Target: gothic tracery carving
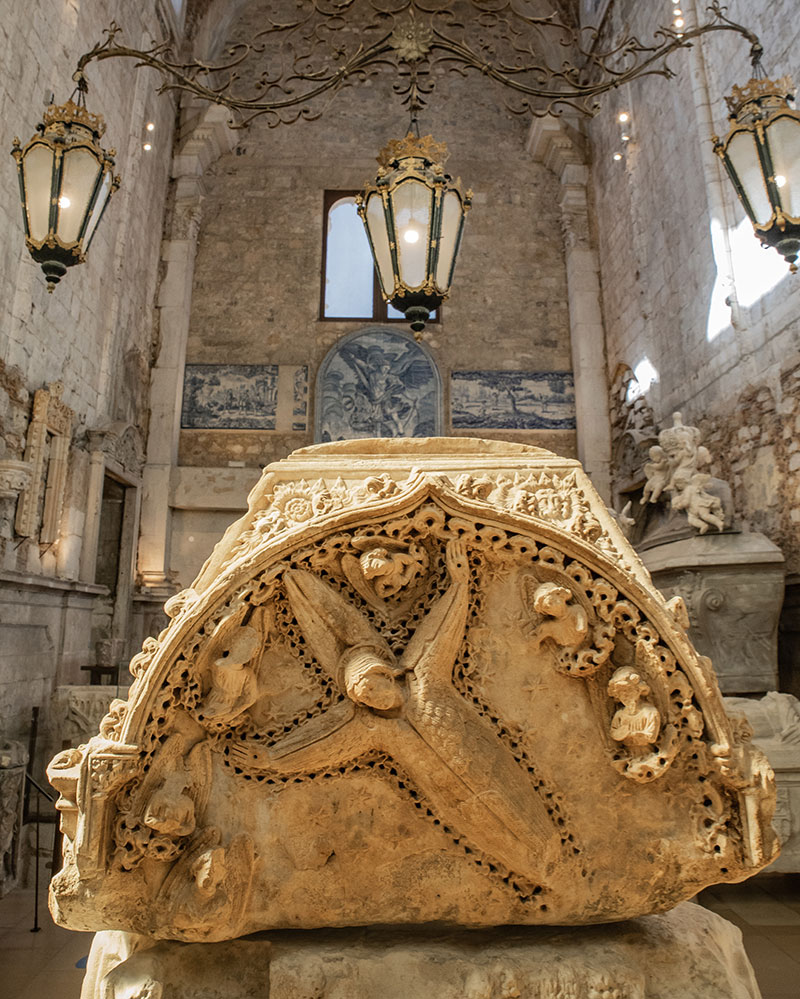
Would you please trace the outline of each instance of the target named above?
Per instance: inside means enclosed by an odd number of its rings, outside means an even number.
[[[563,881],[584,890],[598,847],[570,775],[591,758],[599,784],[679,786],[685,834],[715,871],[761,865],[772,847],[757,815],[769,778],[762,761],[727,727],[708,668],[693,651],[679,622],[680,610],[643,595],[624,565],[636,563],[602,507],[574,473],[547,469],[529,473],[413,474],[405,483],[387,472],[348,482],[338,477],[268,481],[245,519],[214,556],[221,568],[209,586],[199,583],[169,601],[170,626],[133,659],[130,704],[113,710],[84,751],[53,762],[51,778],[60,791],[71,859],[85,872],[105,868],[110,887],[124,871],[129,884],[161,884],[173,927],[185,939],[213,939],[213,911],[245,933],[265,923],[247,900],[255,879],[269,877],[256,858],[265,850],[262,827],[243,822],[248,800],[278,816],[263,829],[294,829],[282,847],[296,872],[326,870],[329,856],[346,850],[324,838],[338,811],[327,797],[348,786],[353,803],[374,792],[407,823],[451,864],[462,864],[516,920],[564,919]],[[569,704],[565,722],[576,761],[567,768],[541,729],[554,716],[545,706]],[[319,828],[320,847],[302,851],[295,838]],[[244,809],[241,821],[225,802],[229,797]],[[88,800],[79,790],[88,780],[95,789]]]

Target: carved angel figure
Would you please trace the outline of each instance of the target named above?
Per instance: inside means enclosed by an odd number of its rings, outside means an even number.
[[[724,527],[724,518],[721,500],[705,491],[705,486],[711,481],[711,476],[706,473],[691,473],[687,471],[679,471],[673,476],[673,493],[670,504],[673,509],[686,511],[688,521],[690,525],[697,528],[701,534],[706,533],[711,525],[722,531]]]
[[[656,741],[661,727],[661,714],[654,705],[645,700],[650,694],[650,688],[637,671],[631,667],[621,667],[614,672],[608,684],[608,694],[622,703],[623,707],[617,710],[611,722],[611,738],[630,747],[645,747],[653,745]]]
[[[257,698],[257,683],[252,661],[261,644],[261,635],[253,628],[244,625],[236,630],[228,645],[214,661],[211,669],[212,685],[202,709],[206,719],[222,722],[230,721],[249,707]]]
[[[538,651],[544,641],[551,640],[557,645],[567,648],[575,648],[585,640],[589,631],[588,617],[583,607],[576,603],[569,603],[573,596],[571,589],[550,581],[539,584],[533,591],[530,600],[533,610],[545,617],[535,630],[531,639]]]
[[[291,570],[283,576],[289,600],[315,658],[337,681],[348,697],[266,748],[259,742],[237,741],[230,751],[234,761],[241,767],[287,775],[323,771],[352,761],[374,751],[395,759],[444,820],[478,847],[519,875],[539,879],[561,844],[544,802],[528,777],[489,722],[453,687],[452,674],[465,629],[468,610],[468,562],[463,541],[450,541],[445,552],[450,585],[427,612],[398,661],[381,635],[336,589],[306,570]]]
[[[669,483],[671,472],[671,463],[664,450],[661,446],[655,445],[649,448],[650,461],[644,464],[644,470],[647,480],[644,487],[641,503],[657,503]]]

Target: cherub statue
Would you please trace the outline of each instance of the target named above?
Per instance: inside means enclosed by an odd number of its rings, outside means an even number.
[[[289,570],[283,575],[286,592],[307,643],[319,664],[334,678],[347,696],[323,713],[303,723],[269,747],[258,741],[237,740],[230,748],[231,757],[241,768],[284,775],[326,771],[378,751],[395,759],[445,822],[458,829],[482,850],[518,874],[541,881],[541,876],[560,849],[560,840],[542,797],[489,721],[457,691],[452,682],[455,661],[463,641],[469,605],[469,568],[464,542],[455,539],[446,545],[446,563],[451,585],[429,608],[398,660],[376,628],[336,589],[307,570]]]
[[[656,742],[661,726],[661,716],[657,708],[644,699],[650,695],[650,688],[634,668],[625,666],[616,670],[609,681],[607,689],[610,696],[623,704],[622,708],[618,709],[613,717],[611,725],[611,738],[630,747],[648,747]]]
[[[711,525],[722,531],[724,527],[724,517],[721,499],[705,491],[705,487],[711,480],[711,476],[706,473],[679,471],[673,476],[673,491],[670,504],[673,509],[686,511],[689,524],[698,529],[700,534],[705,534]]]
[[[560,647],[574,648],[580,645],[588,635],[589,625],[587,613],[579,603],[569,604],[573,596],[571,589],[551,581],[538,584],[529,597],[533,610],[545,618],[536,628],[530,638],[538,651],[544,641],[550,640]],[[532,589],[529,582],[526,589]]]
[[[650,461],[644,464],[644,472],[647,478],[644,488],[641,503],[656,503],[669,483],[671,474],[671,463],[663,448],[659,445],[655,445],[649,448]]]

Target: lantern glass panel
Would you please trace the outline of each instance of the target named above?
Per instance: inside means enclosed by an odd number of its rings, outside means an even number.
[[[426,278],[431,216],[432,191],[423,183],[413,180],[407,180],[398,185],[392,195],[394,211],[399,269],[401,279],[409,288],[416,288],[424,284]]]
[[[753,214],[752,221],[765,226],[769,221],[773,212],[766,187],[761,164],[756,146],[755,135],[747,129],[734,134],[727,147],[727,156],[750,204]]]
[[[775,179],[783,209],[789,215],[796,218],[800,217],[800,121],[790,116],[781,116],[772,121],[766,128],[767,141],[771,154]]]
[[[382,198],[380,194],[374,193],[369,196],[366,206],[366,220],[376,257],[381,284],[384,292],[389,294],[393,292],[395,286],[392,264],[392,259]]]
[[[107,169],[103,177],[94,206],[92,210],[85,230],[83,247],[85,252],[89,247],[97,225],[102,215],[106,203],[111,194],[112,177],[111,170]]]
[[[46,239],[49,229],[52,179],[54,152],[50,147],[44,144],[36,144],[24,155],[23,170],[28,217],[28,226],[31,239],[38,242]]]
[[[64,155],[61,186],[58,198],[58,217],[56,234],[64,244],[74,243],[78,240],[86,211],[101,167],[95,155],[87,149],[79,146],[65,151]]]
[[[461,200],[455,191],[451,190],[445,193],[442,208],[442,221],[435,281],[437,288],[442,291],[446,291],[449,286],[452,266],[462,219]]]

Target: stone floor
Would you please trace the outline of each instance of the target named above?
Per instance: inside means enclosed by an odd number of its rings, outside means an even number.
[[[698,900],[741,928],[747,952],[755,969],[764,999],[800,999],[800,874],[757,878],[744,884],[717,886],[702,893]],[[41,896],[40,931],[32,934],[34,891],[30,889],[14,891],[0,901],[0,995],[5,999],[78,999],[84,964],[92,934],[66,931],[55,926],[48,915],[44,891]]]

